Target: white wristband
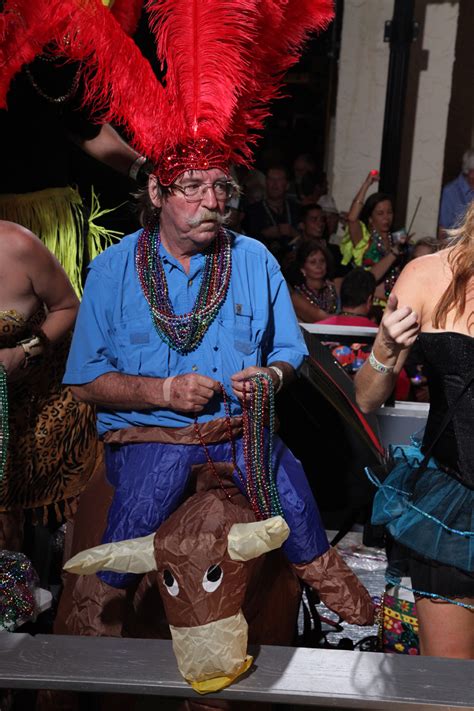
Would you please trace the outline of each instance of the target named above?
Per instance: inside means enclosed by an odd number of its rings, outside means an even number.
[[[279,379],[278,385],[275,391],[277,393],[279,392],[282,387],[283,383],[283,378],[284,378],[282,369],[276,366],[272,365],[268,366],[270,370],[272,370],[275,372]]]
[[[175,376],[171,376],[167,378],[166,378],[163,383],[163,399],[166,404],[170,403],[171,397],[171,388],[172,380],[173,382]]]
[[[373,350],[372,350],[369,357],[369,363],[372,368],[376,371],[382,374],[391,374],[394,370],[394,366],[388,366],[384,364],[377,360],[374,354]]]

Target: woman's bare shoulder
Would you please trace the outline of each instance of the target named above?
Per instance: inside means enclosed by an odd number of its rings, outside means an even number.
[[[28,229],[16,223],[4,220],[0,220],[0,243],[2,247],[9,247],[15,250],[23,248],[35,247],[42,242]]]

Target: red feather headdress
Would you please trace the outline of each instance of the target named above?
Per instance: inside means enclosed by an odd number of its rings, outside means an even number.
[[[309,33],[327,26],[333,15],[333,0],[148,0],[146,4],[150,19],[150,26],[156,40],[157,55],[164,72],[164,85],[157,79],[150,66],[118,20],[127,0],[116,0],[111,12],[97,0],[6,0],[0,18],[0,103],[4,103],[11,77],[49,43],[54,43],[59,54],[82,63],[86,90],[83,104],[100,113],[100,119],[124,126],[135,148],[153,161],[161,183],[168,186],[184,170],[228,166],[229,162],[249,163],[253,146],[269,112],[269,103],[279,96],[285,73],[298,59]]]

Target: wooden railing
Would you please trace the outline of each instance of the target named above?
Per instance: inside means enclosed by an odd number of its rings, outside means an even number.
[[[237,701],[245,708],[245,701],[288,703],[318,708],[403,711],[408,710],[433,711],[441,709],[474,709],[474,663],[470,661],[346,651],[262,646],[252,651],[256,661],[248,674],[236,683],[213,697]],[[56,689],[86,692],[114,693],[198,698],[179,674],[170,641],[41,635],[34,637],[19,633],[0,635],[0,688],[27,689]]]

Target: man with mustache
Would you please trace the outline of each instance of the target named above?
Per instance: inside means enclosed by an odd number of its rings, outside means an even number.
[[[64,382],[70,384],[76,397],[97,407],[99,434],[106,443],[107,480],[115,487],[103,542],[135,538],[153,533],[182,501],[194,465],[207,464],[218,480],[223,462],[242,492],[250,498],[245,478],[250,476],[246,451],[249,443],[242,434],[242,406],[249,390],[248,378],[259,373],[272,382],[275,392],[291,380],[307,352],[279,265],[262,243],[224,228],[226,203],[237,189],[230,177],[228,158],[203,138],[164,155],[154,170],[142,202],[143,229],[112,246],[91,263],[77,323]],[[299,575],[314,584],[326,556],[333,558],[314,498],[301,466],[281,441],[275,436],[273,464],[281,508],[291,532],[283,548]],[[355,581],[356,613],[340,610],[363,624],[372,618],[372,605],[365,590]],[[124,587],[130,582],[130,575],[107,572],[98,575],[111,586]]]

